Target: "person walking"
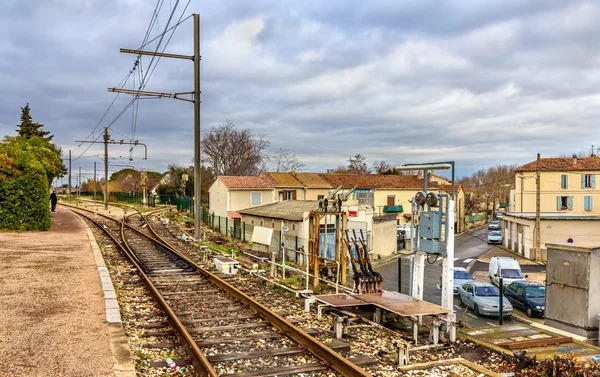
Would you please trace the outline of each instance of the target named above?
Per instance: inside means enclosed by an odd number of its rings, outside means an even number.
[[[51,211],[54,212],[56,208],[57,202],[58,201],[57,196],[55,192],[55,190],[54,189],[50,196],[51,206]]]

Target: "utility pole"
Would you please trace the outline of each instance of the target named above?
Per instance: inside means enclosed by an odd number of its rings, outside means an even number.
[[[194,175],[194,225],[195,229],[194,238],[200,240],[200,217],[201,195],[201,150],[200,117],[200,62],[201,58],[200,53],[200,18],[199,14],[194,14]]]
[[[538,260],[540,257],[540,153],[537,153],[536,172],[536,211],[535,234],[535,253],[534,260]]]
[[[103,143],[104,145],[105,184],[104,189],[104,207],[106,211],[108,208],[108,144],[118,144],[114,141],[110,141],[110,136],[108,133],[108,129],[109,128],[105,127],[103,137],[104,141],[83,141],[77,140],[74,142],[85,143]],[[144,144],[137,141],[133,142],[125,142],[122,140],[117,143],[123,145],[142,145],[145,149],[145,153],[144,160],[147,160],[147,146]]]
[[[71,156],[71,150],[69,150],[69,163],[68,182],[68,195],[69,203],[71,200],[71,165],[72,161]]]
[[[141,172],[141,176],[143,195],[143,204],[145,205],[147,204],[146,197],[146,178],[147,176],[145,171],[143,171]]]
[[[155,92],[117,88],[109,88],[108,91],[135,95],[136,96],[155,97],[159,98],[166,97],[194,103],[194,220],[195,228],[194,239],[200,239],[200,216],[201,194],[201,154],[200,109],[200,62],[201,58],[200,53],[200,14],[193,14],[194,24],[194,55],[185,55],[126,49],[121,48],[119,52],[141,55],[159,56],[160,57],[192,60],[194,63],[194,91],[188,92],[171,93]],[[193,99],[179,97],[182,95],[191,95]]]
[[[94,160],[94,170],[93,183],[94,181],[93,189],[94,191],[93,196],[93,200],[96,201],[96,163]]]
[[[81,167],[79,167],[78,178],[78,198],[76,199],[80,200],[81,184]]]
[[[522,177],[519,177],[521,181],[520,199],[520,211],[522,214],[523,210],[523,199],[524,187],[523,187],[525,176],[520,176]]]
[[[105,127],[104,132],[104,150],[105,176],[104,197],[104,209],[108,211],[108,143],[110,139],[110,135],[108,133],[108,129],[109,128]]]

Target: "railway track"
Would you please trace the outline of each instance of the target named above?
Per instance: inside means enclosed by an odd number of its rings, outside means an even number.
[[[152,227],[142,215],[131,214],[126,221],[120,221],[78,208],[72,208],[75,212],[91,221],[106,233],[128,258],[138,275],[160,310],[141,313],[147,319],[145,335],[154,336],[160,345],[160,339],[175,335],[188,352],[197,375],[208,376],[259,376],[322,375],[369,376],[367,372],[358,365],[372,365],[374,360],[367,357],[345,358],[338,352],[347,352],[350,347],[347,343],[335,342],[325,345],[313,337],[314,332],[303,330],[296,325],[300,319],[284,318],[288,313],[271,309],[252,297],[261,293],[255,287],[237,288],[231,283],[232,276],[212,272],[183,254],[168,243]],[[175,360],[175,364],[184,364],[183,360]]]

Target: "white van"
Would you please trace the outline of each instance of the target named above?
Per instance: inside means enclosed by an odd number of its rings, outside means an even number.
[[[497,286],[499,286],[499,277],[502,276],[503,280],[503,285],[505,286],[517,280],[524,280],[528,276],[522,274],[519,262],[515,259],[511,257],[492,257],[490,261],[488,274],[491,282]]]

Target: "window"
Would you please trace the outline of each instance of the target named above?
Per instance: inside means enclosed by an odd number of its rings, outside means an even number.
[[[251,195],[251,205],[253,206],[257,206],[261,205],[262,201],[262,193],[260,192],[252,192]]]
[[[284,191],[282,192],[283,196],[283,200],[296,200],[296,190],[290,190],[288,191]]]
[[[292,224],[292,230],[295,230],[295,224]]]
[[[318,195],[318,196],[317,200],[321,200],[324,199],[324,195]]]
[[[566,174],[562,174],[561,177],[561,189],[567,189],[568,187],[568,175]]]
[[[394,206],[395,204],[395,196],[393,195],[389,196],[387,196],[387,206]]]
[[[592,211],[593,209],[593,196],[584,196],[584,210],[587,211]]]
[[[573,210],[573,196],[557,196],[557,210],[561,211],[562,210]]]
[[[582,177],[582,188],[595,188],[595,174],[584,174],[580,177]]]

